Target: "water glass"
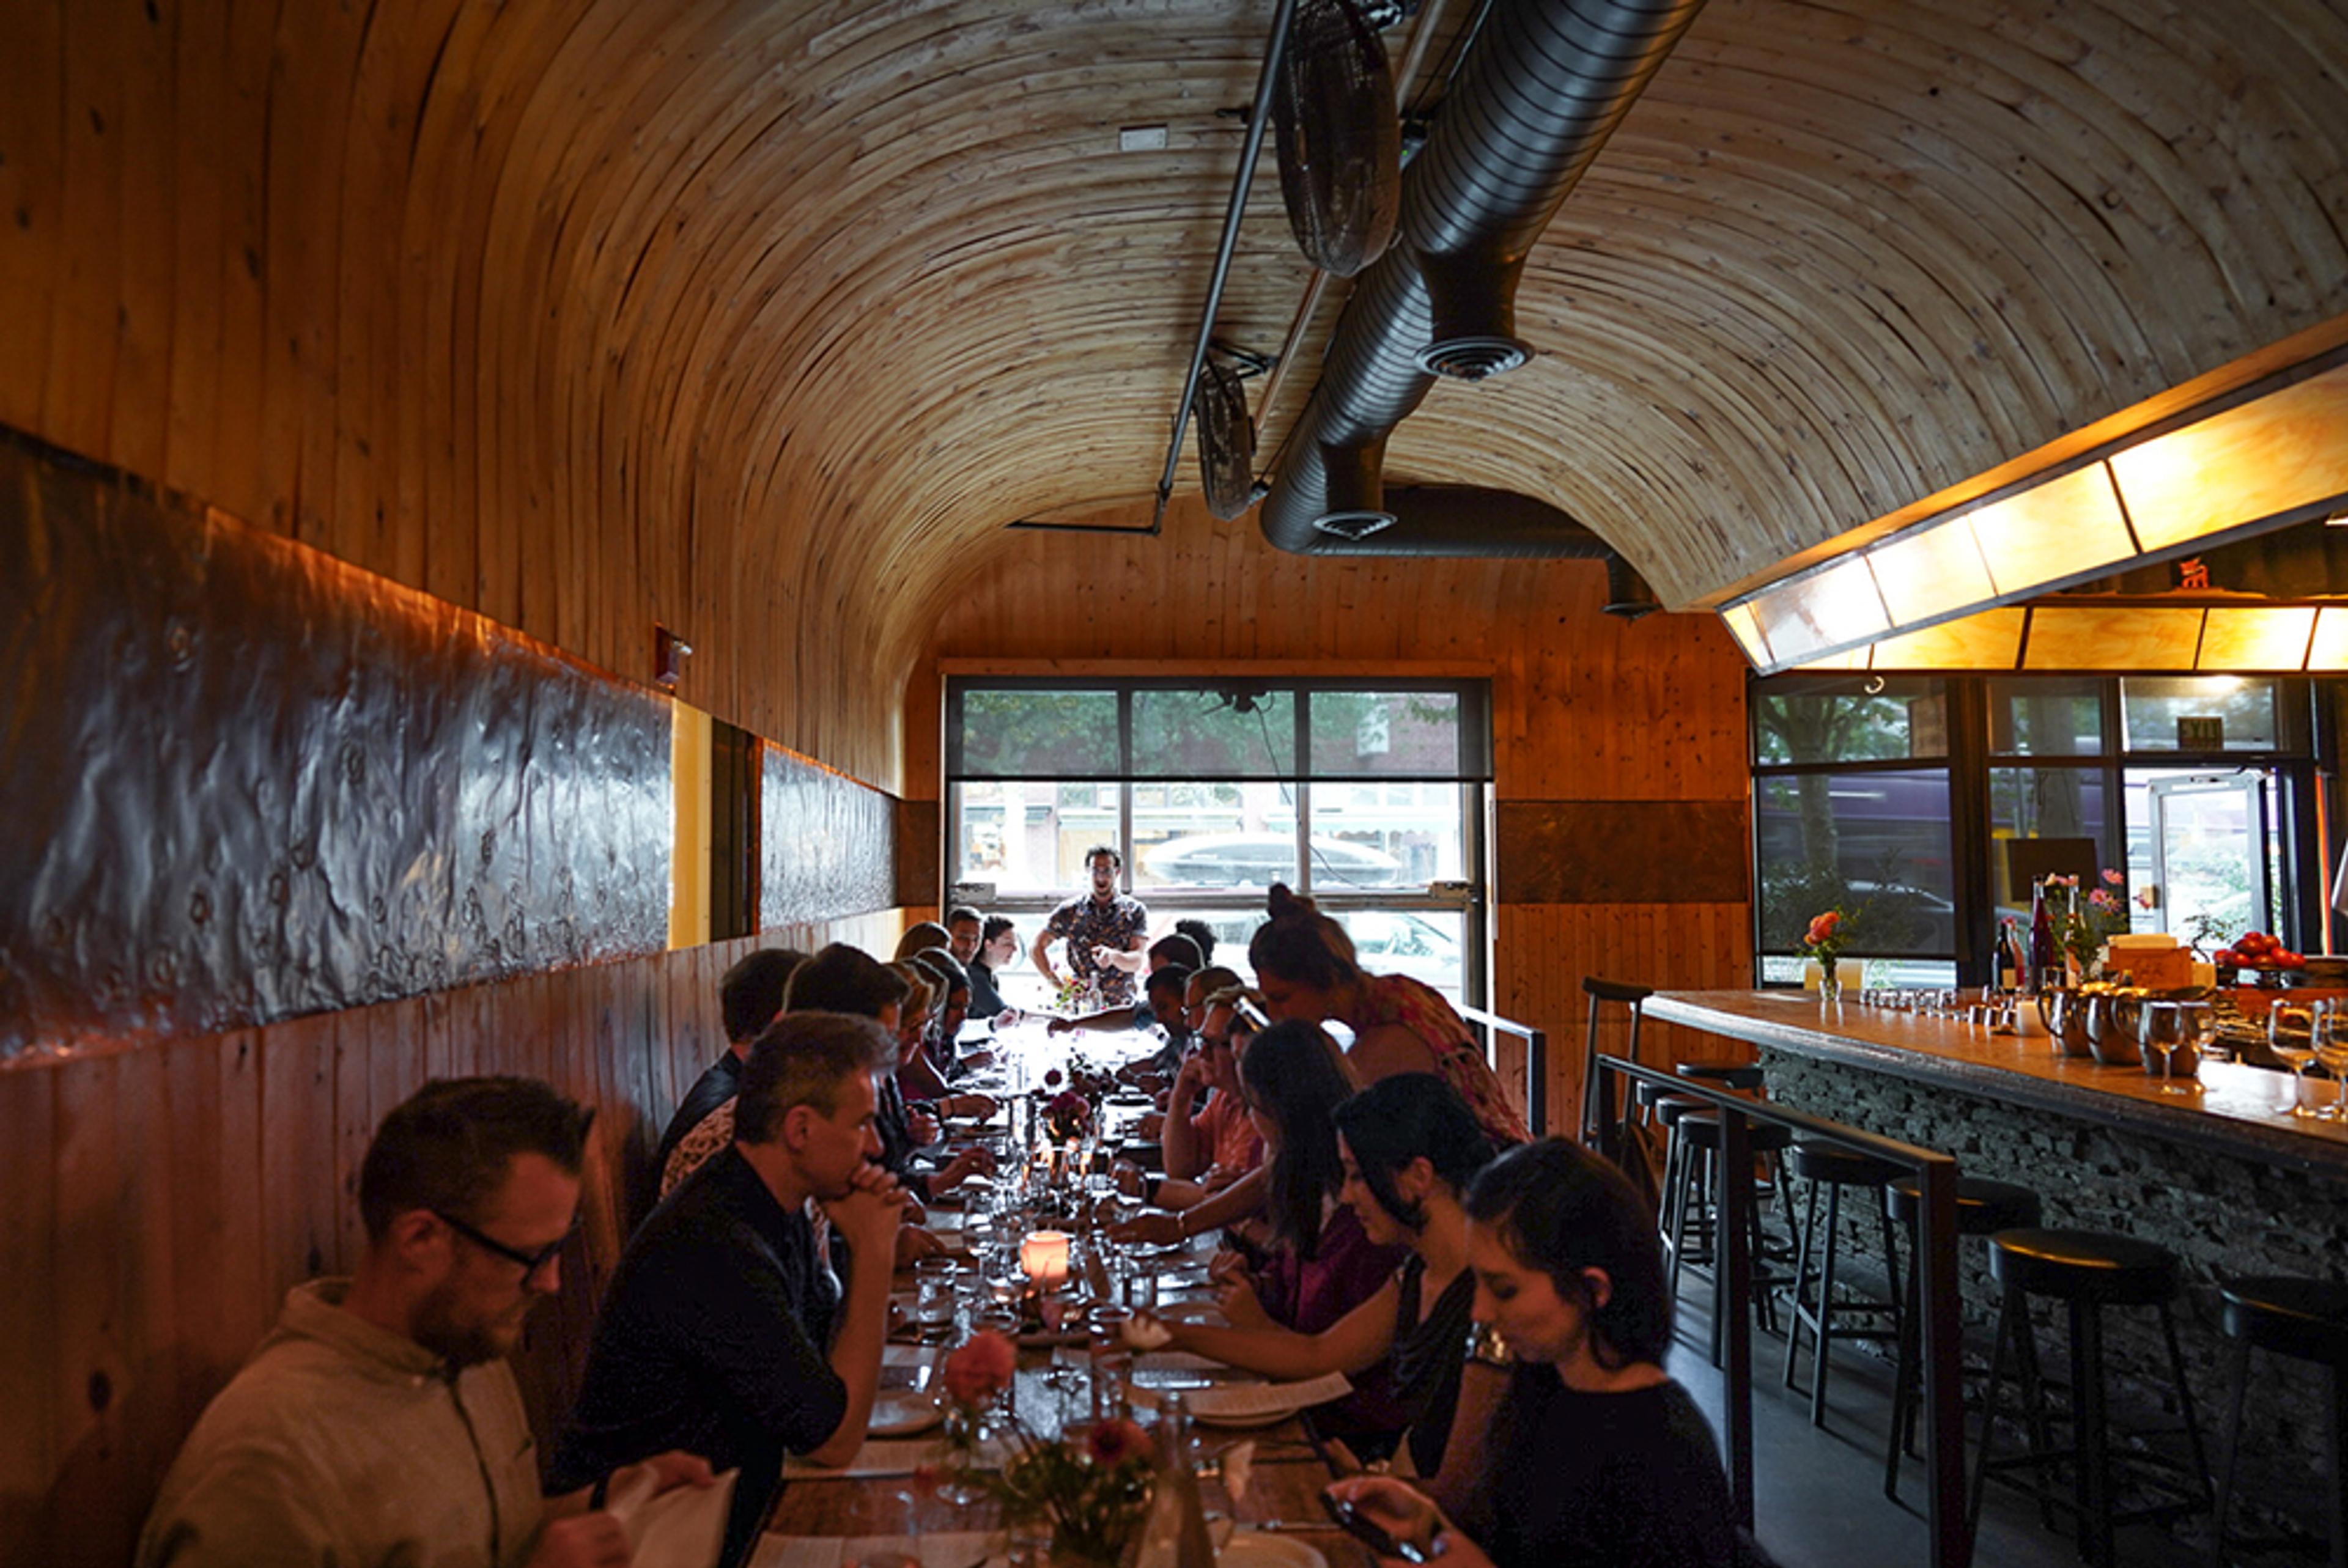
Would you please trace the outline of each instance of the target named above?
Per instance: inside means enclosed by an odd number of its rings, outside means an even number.
[[[2146,1002],[2139,1011],[2138,1041],[2147,1055],[2157,1052],[2163,1060],[2163,1079],[2160,1091],[2165,1094],[2186,1094],[2191,1091],[2175,1082],[2173,1077],[2175,1052],[2187,1042],[2188,1025],[2178,1003],[2164,1001]]]
[[[957,1260],[946,1257],[932,1257],[918,1260],[914,1266],[916,1293],[913,1316],[923,1340],[941,1340],[951,1331],[957,1306],[957,1277],[961,1267]]]
[[[2331,1074],[2336,1086],[2333,1103],[2321,1109],[2318,1114],[2327,1119],[2348,1119],[2348,1012],[2326,1004],[2317,1004],[2312,1009],[2312,1037],[2317,1061]]]
[[[1105,1420],[1122,1414],[1129,1402],[1128,1389],[1135,1355],[1123,1332],[1134,1314],[1126,1307],[1104,1304],[1092,1308],[1086,1317],[1089,1369],[1092,1382],[1092,1411],[1095,1420]]]

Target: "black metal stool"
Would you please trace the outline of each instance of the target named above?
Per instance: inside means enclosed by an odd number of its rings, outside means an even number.
[[[2026,1488],[2043,1501],[2075,1512],[2081,1554],[2099,1568],[2114,1568],[2113,1530],[2120,1523],[2165,1520],[2210,1508],[2208,1465],[2183,1369],[2169,1305],[2179,1290],[2176,1255],[2157,1245],[2118,1235],[2070,1230],[2028,1228],[1998,1232],[1990,1240],[1991,1270],[2003,1296],[1968,1517],[1977,1524],[1987,1479],[1992,1470],[2027,1470],[2068,1461],[2075,1476],[2070,1498],[2035,1485]],[[2127,1306],[2157,1307],[2191,1455],[2187,1475],[2163,1474],[2181,1493],[2177,1499],[2118,1512],[2113,1506],[2113,1471],[2116,1459],[2152,1471],[2173,1472],[2181,1468],[2162,1457],[2143,1453],[2116,1454],[2110,1449],[2102,1351],[2102,1309]],[[2048,1296],[2067,1304],[2070,1344],[2070,1446],[2053,1449],[2043,1436],[2044,1411],[2032,1412],[2032,1450],[2013,1459],[1992,1459],[2008,1338],[2032,1339],[2028,1298]]]
[[[2329,1522],[2329,1562],[2333,1568],[2348,1568],[2348,1400],[2343,1400],[2343,1372],[2348,1372],[2348,1284],[2302,1278],[2256,1277],[2220,1282],[2222,1331],[2230,1342],[2228,1416],[2216,1492],[2212,1565],[2222,1565],[2242,1425],[2244,1399],[2253,1348],[2327,1368],[2326,1486]]]
[[[1792,1389],[1804,1325],[1813,1332],[1813,1362],[1808,1393],[1812,1425],[1823,1426],[1832,1341],[1839,1338],[1900,1337],[1904,1319],[1899,1295],[1899,1254],[1889,1217],[1879,1209],[1890,1292],[1883,1299],[1834,1299],[1841,1193],[1846,1186],[1884,1187],[1904,1174],[1900,1166],[1826,1143],[1804,1141],[1793,1143],[1787,1163],[1793,1173],[1809,1184],[1796,1258],[1783,1385]],[[1844,1314],[1889,1321],[1870,1327],[1838,1327],[1835,1317]],[[1828,1197],[1823,1249],[1819,1245],[1818,1196],[1822,1186]],[[1814,1275],[1818,1284],[1815,1307],[1805,1296]]]
[[[1622,1059],[1636,1063],[1639,1059],[1639,1041],[1643,1015],[1643,1002],[1653,994],[1652,988],[1585,977],[1581,984],[1589,999],[1582,1080],[1583,1092],[1581,1135],[1585,1145],[1598,1147],[1601,1115],[1612,1115],[1612,1107],[1600,1107],[1597,1102],[1597,1063],[1601,1003],[1612,1002],[1626,1005],[1630,1010],[1630,1033]]]
[[[1721,1300],[1720,1235],[1713,1193],[1722,1130],[1719,1112],[1707,1107],[1681,1109],[1676,1102],[1666,1101],[1664,1113],[1670,1118],[1677,1160],[1671,1169],[1669,1230],[1665,1238],[1672,1256],[1667,1286],[1673,1300],[1677,1300],[1680,1271],[1684,1266],[1712,1278],[1715,1287],[1710,1341],[1712,1364],[1720,1364],[1727,1305]],[[1778,1278],[1762,1266],[1765,1246],[1757,1204],[1747,1206],[1747,1239],[1753,1262],[1751,1307],[1766,1331],[1776,1332],[1771,1290]],[[1748,1122],[1746,1130],[1750,1153],[1772,1161],[1772,1173],[1783,1204],[1783,1167],[1776,1160],[1792,1143],[1790,1130],[1776,1123]]]
[[[1921,1368],[1921,1269],[1914,1245],[1921,1209],[1921,1187],[1913,1177],[1901,1177],[1885,1188],[1886,1214],[1910,1238],[1910,1258],[1896,1374],[1884,1486],[1885,1496],[1896,1499],[1901,1456],[1911,1450]],[[1959,1177],[1956,1196],[1956,1231],[1959,1237],[1991,1235],[2002,1230],[2037,1227],[2044,1214],[2039,1195],[2020,1184],[1977,1177]],[[2025,1373],[2025,1397],[2036,1400],[2034,1363]]]

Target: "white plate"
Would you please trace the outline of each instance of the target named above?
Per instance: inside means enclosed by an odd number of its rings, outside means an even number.
[[[1320,1551],[1305,1542],[1281,1535],[1242,1529],[1235,1532],[1216,1556],[1217,1568],[1328,1568],[1327,1560]]]
[[[941,1424],[944,1414],[934,1394],[900,1390],[880,1393],[876,1399],[868,1425],[868,1436],[884,1438],[913,1436]]]
[[[1300,1406],[1278,1407],[1242,1413],[1216,1414],[1194,1409],[1190,1411],[1191,1419],[1198,1424],[1232,1430],[1250,1430],[1272,1426],[1293,1418],[1305,1407]]]

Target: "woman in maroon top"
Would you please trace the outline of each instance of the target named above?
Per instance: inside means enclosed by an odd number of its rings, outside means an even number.
[[[1372,1242],[1356,1214],[1338,1198],[1345,1179],[1334,1115],[1355,1091],[1344,1054],[1327,1034],[1309,1024],[1284,1021],[1256,1036],[1238,1064],[1241,1096],[1265,1150],[1267,1183],[1263,1212],[1272,1240],[1254,1270],[1236,1253],[1220,1260],[1223,1313],[1235,1328],[1282,1327],[1302,1335],[1318,1334],[1379,1293],[1408,1255],[1406,1248]],[[1355,1393],[1326,1409],[1323,1430],[1365,1440],[1373,1457],[1388,1450],[1407,1419],[1391,1398],[1383,1365],[1355,1378]]]

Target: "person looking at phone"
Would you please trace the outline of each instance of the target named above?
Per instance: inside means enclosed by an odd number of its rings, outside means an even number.
[[[1397,1073],[1435,1072],[1450,1083],[1469,1105],[1496,1149],[1528,1142],[1532,1135],[1460,1017],[1435,989],[1406,975],[1370,976],[1359,968],[1352,941],[1341,925],[1283,884],[1274,884],[1267,896],[1268,921],[1252,935],[1249,951],[1267,1009],[1274,1020],[1294,1018],[1316,1024],[1335,1018],[1355,1035],[1349,1054],[1356,1077],[1366,1085]]]
[[[1148,1195],[1159,1212],[1144,1214],[1115,1230],[1117,1239],[1151,1245],[1169,1245],[1255,1215],[1263,1202],[1262,1141],[1248,1113],[1238,1078],[1238,1057],[1254,1030],[1241,1020],[1241,1008],[1251,1007],[1245,992],[1234,989],[1208,998],[1198,1051],[1185,1061],[1170,1091],[1161,1134],[1161,1158],[1166,1176]],[[1209,1094],[1203,1108],[1194,1110],[1201,1092]]]
[[[1484,1461],[1454,1516],[1420,1491],[1392,1477],[1355,1476],[1328,1489],[1396,1539],[1459,1568],[1541,1568],[1567,1563],[1605,1563],[1610,1568],[1708,1568],[1742,1560],[1729,1492],[1712,1431],[1685,1389],[1663,1370],[1673,1317],[1653,1220],[1628,1178],[1601,1157],[1560,1139],[1513,1149],[1479,1173],[1468,1188],[1467,1245],[1478,1316],[1501,1332],[1518,1359],[1482,1445]]]
[[[1334,1112],[1342,1180],[1338,1194],[1371,1245],[1408,1249],[1378,1290],[1332,1323],[1310,1332],[1267,1322],[1233,1292],[1223,1307],[1231,1327],[1168,1321],[1171,1347],[1281,1379],[1304,1379],[1338,1370],[1353,1378],[1383,1368],[1389,1377],[1396,1427],[1408,1425],[1410,1458],[1418,1474],[1431,1477],[1462,1468],[1450,1451],[1456,1411],[1471,1429],[1497,1399],[1503,1379],[1489,1367],[1463,1362],[1476,1284],[1468,1267],[1466,1191],[1491,1153],[1469,1108],[1448,1085],[1431,1074],[1403,1074],[1384,1081],[1346,1100]]]

